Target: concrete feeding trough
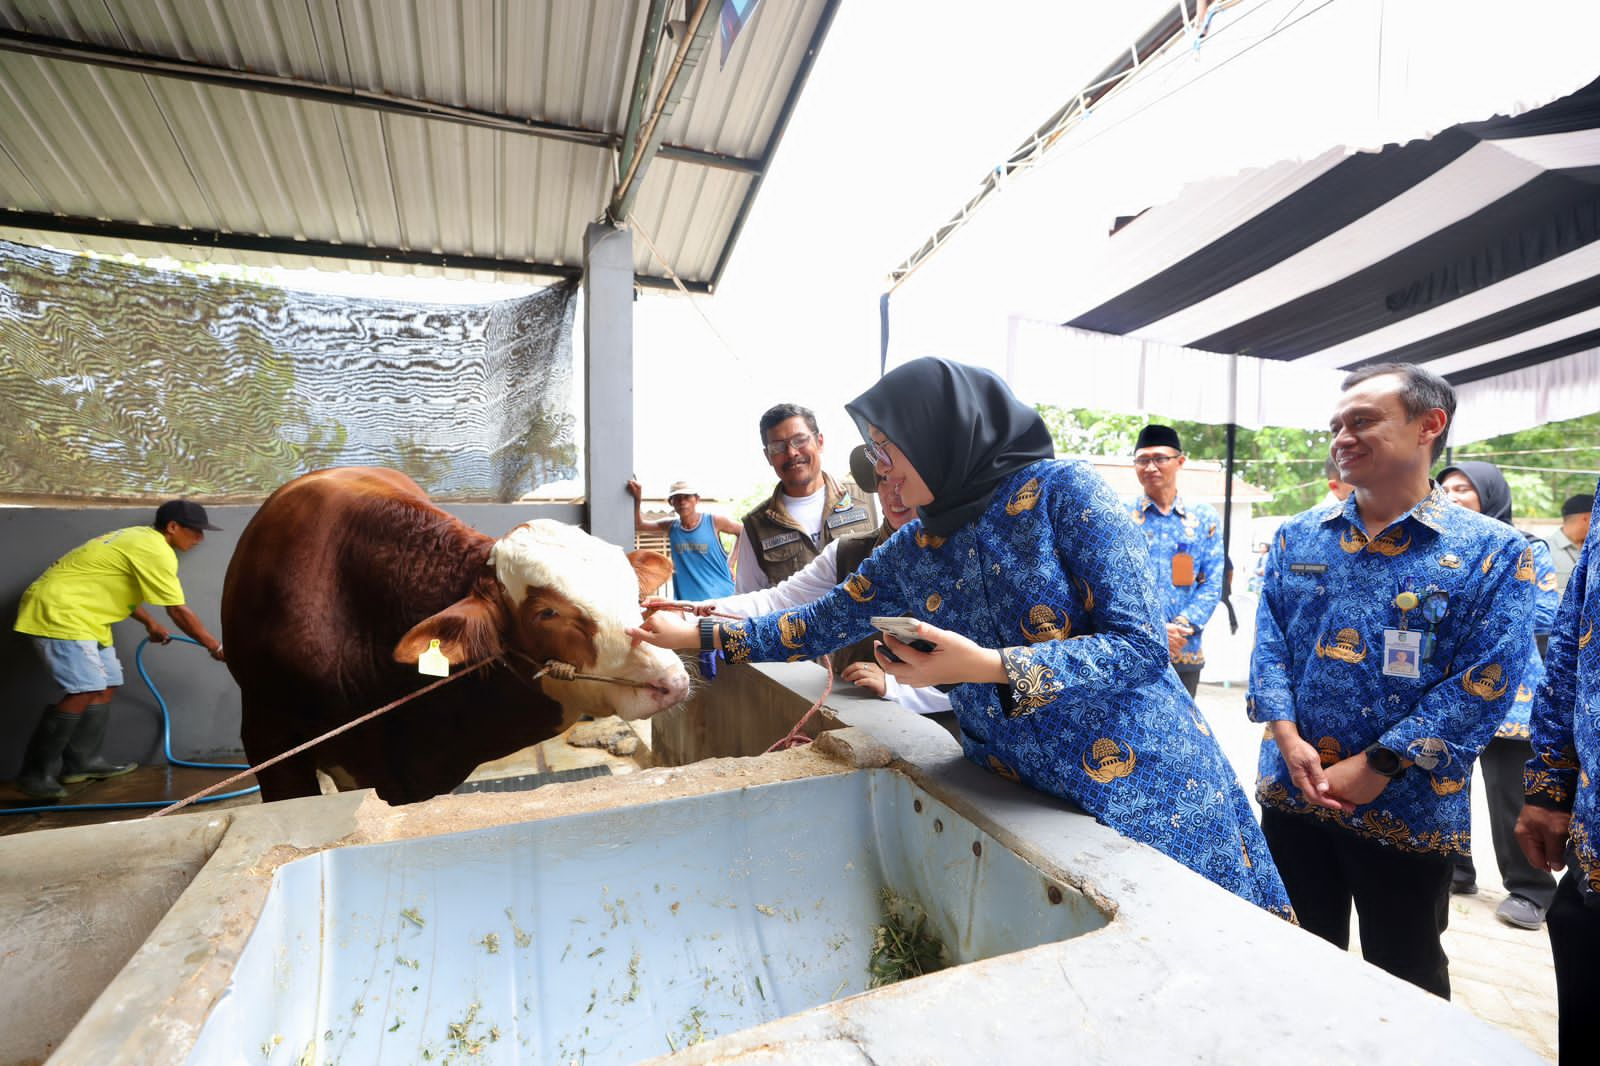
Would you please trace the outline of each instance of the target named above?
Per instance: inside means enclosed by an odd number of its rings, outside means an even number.
[[[202,1028],[189,1061],[418,1063],[467,1053],[484,1062],[637,1061],[867,990],[875,929],[884,924],[884,893],[926,909],[927,927],[957,964],[995,956],[1100,929],[1107,918],[1077,891],[1050,879],[893,770],[868,770],[437,837],[331,850],[281,866],[233,978]]]
[[[627,1062],[659,1055],[678,1063],[917,1063],[935,1061],[1217,1062],[1412,1063],[1421,1031],[1433,1058],[1498,1066],[1541,1061],[1513,1038],[1264,912],[1062,803],[967,763],[942,728],[888,704],[835,691],[820,718],[828,731],[811,747],[755,758],[721,758],[521,792],[452,796],[392,809],[368,793],[346,793],[149,821],[51,830],[0,840],[0,1064],[233,1063]],[[823,672],[808,663],[729,671],[697,709],[659,721],[657,749],[704,757],[782,734],[823,690]],[[885,891],[925,918],[953,965],[918,978],[869,989],[874,934],[885,922]]]

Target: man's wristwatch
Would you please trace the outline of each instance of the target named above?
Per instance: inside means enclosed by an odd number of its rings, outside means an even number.
[[[1369,767],[1375,772],[1387,778],[1396,778],[1404,771],[1405,767],[1399,755],[1392,751],[1375,744],[1366,749],[1364,753]]]
[[[700,651],[707,652],[715,650],[715,636],[719,623],[710,618],[700,618],[699,623],[699,636],[700,640],[699,647]]]

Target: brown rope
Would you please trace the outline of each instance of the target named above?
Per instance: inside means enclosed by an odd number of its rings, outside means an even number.
[[[642,602],[641,606],[647,619],[653,612],[665,610],[691,614],[700,617],[713,617],[740,620],[746,616],[729,612],[715,610],[708,604],[699,604],[687,601],[673,601],[661,599],[650,599]]]
[[[278,755],[253,766],[170,805],[146,815],[145,819],[157,818],[181,809],[264,769],[274,765],[385,713],[403,704],[477,671],[501,659],[497,656],[479,662],[341,725]]]
[[[827,674],[824,691],[790,731],[762,753],[765,754],[810,743],[812,739],[803,732],[805,726],[821,708],[831,693],[833,685],[833,674],[830,655],[825,655],[821,658]],[[644,601],[643,606],[647,616],[655,611],[666,610],[697,615],[702,617],[711,616],[735,619],[741,619],[745,616],[712,610],[705,606],[689,602],[654,599]]]
[[[547,673],[557,680],[564,681],[586,680],[620,685],[636,688],[651,688],[650,683],[612,676],[580,672],[573,665],[555,660],[547,660],[542,663],[532,657],[511,648],[506,654],[516,656],[531,665],[540,667],[539,673],[534,676],[533,681]]]
[[[580,672],[573,665],[553,659],[540,662],[514,648],[505,653],[483,660],[339,726],[278,755],[253,766],[170,805],[146,815],[146,819],[155,818],[177,811],[264,769],[272,766],[434,690],[452,681],[457,680],[498,661],[511,668],[506,655],[514,655],[539,669],[530,677],[524,678],[512,668],[512,674],[532,684],[547,674],[561,681],[588,680],[640,688],[652,687],[647,683],[623,678]]]
[[[830,695],[833,684],[833,674],[830,655],[824,655],[821,660],[827,675],[824,691],[789,732],[766,750],[764,754],[810,743],[812,739],[802,731],[808,722],[822,707]]]

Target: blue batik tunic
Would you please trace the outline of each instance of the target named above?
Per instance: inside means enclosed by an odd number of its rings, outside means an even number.
[[[1523,773],[1527,804],[1571,812],[1570,843],[1581,874],[1596,891],[1600,891],[1600,805],[1594,783],[1600,776],[1600,646],[1594,639],[1600,614],[1600,573],[1594,572],[1600,559],[1587,540],[1562,598],[1545,660],[1545,677],[1532,708],[1531,737],[1534,754]],[[1591,531],[1600,530],[1600,521],[1591,520]],[[1599,493],[1593,517],[1600,518]]]
[[[1517,579],[1531,583],[1535,588],[1535,606],[1532,624],[1535,637],[1549,635],[1552,629],[1560,599],[1553,560],[1548,544],[1540,539],[1529,540],[1516,572]],[[1533,698],[1544,678],[1544,664],[1535,642],[1532,647],[1510,713],[1496,732],[1497,737],[1527,739],[1530,735],[1530,716]]]
[[[1217,512],[1207,504],[1185,504],[1181,497],[1175,499],[1171,512],[1165,515],[1147,496],[1140,496],[1132,505],[1131,516],[1144,532],[1149,549],[1149,576],[1162,604],[1164,621],[1188,623],[1195,629],[1179,653],[1170,660],[1179,670],[1197,670],[1204,665],[1201,631],[1220,602],[1225,576],[1225,559],[1221,535],[1221,523]],[[1188,552],[1194,560],[1194,583],[1186,587],[1173,584],[1172,558],[1179,552]]]
[[[1470,801],[1466,786],[1474,759],[1508,715],[1532,647],[1533,584],[1517,578],[1527,544],[1514,528],[1449,502],[1436,486],[1411,511],[1373,537],[1362,527],[1354,494],[1342,504],[1303,513],[1284,522],[1270,552],[1259,610],[1247,709],[1253,721],[1295,721],[1301,736],[1318,749],[1325,767],[1377,744],[1413,763],[1373,801],[1348,814],[1305,804],[1269,731],[1261,750],[1257,795],[1264,806],[1318,817],[1407,851],[1470,854]],[[1421,598],[1439,590],[1448,594],[1448,613],[1434,628],[1435,647],[1415,678],[1383,675],[1384,630],[1401,628],[1396,596],[1407,589]],[[1418,608],[1406,616],[1409,629],[1427,631],[1429,625]]]
[[[1289,901],[1243,791],[1204,720],[1169,666],[1161,610],[1147,578],[1147,548],[1118,499],[1092,469],[1080,462],[1045,460],[1030,464],[1001,482],[983,515],[945,539],[923,533],[921,521],[909,522],[828,595],[806,607],[722,626],[724,651],[731,661],[809,659],[869,636],[873,615],[909,615],[1001,651],[1010,684],[959,684],[951,693],[967,758],[999,775],[1072,801],[1121,833],[1152,846],[1241,897],[1287,917]]]

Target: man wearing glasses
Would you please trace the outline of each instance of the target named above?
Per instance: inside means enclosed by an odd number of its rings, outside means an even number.
[[[1133,504],[1132,517],[1145,533],[1150,549],[1150,576],[1165,611],[1167,639],[1171,662],[1192,698],[1205,660],[1201,647],[1202,630],[1220,601],[1224,574],[1224,554],[1220,535],[1221,523],[1216,511],[1205,503],[1186,503],[1178,496],[1178,474],[1185,462],[1178,433],[1169,426],[1145,425],[1136,441],[1133,463],[1144,492]]]
[[[737,551],[736,586],[740,594],[773,586],[803,569],[828,543],[850,533],[871,531],[874,524],[863,495],[852,487],[840,485],[821,469],[823,442],[813,411],[797,405],[780,403],[764,413],[759,423],[765,456],[780,479],[771,497],[745,514]]]

